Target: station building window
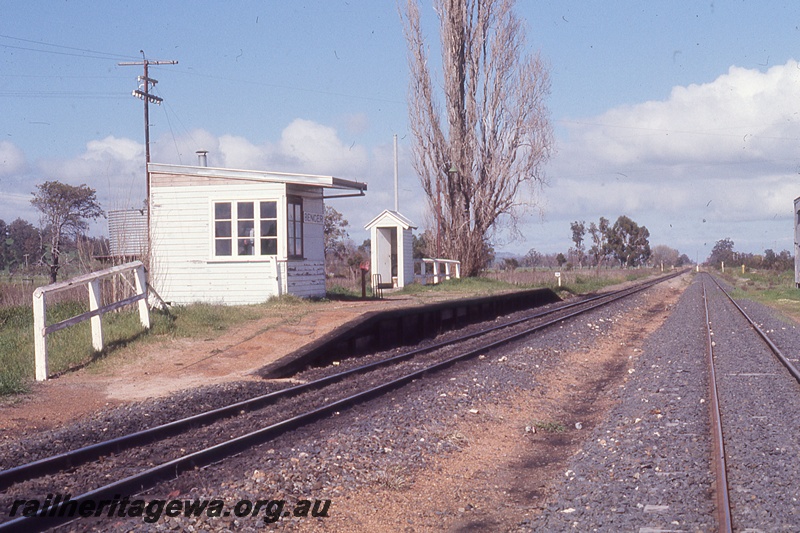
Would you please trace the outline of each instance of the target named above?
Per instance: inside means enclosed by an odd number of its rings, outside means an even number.
[[[278,234],[277,227],[277,201],[243,201],[215,202],[213,207],[214,215],[214,239],[213,256],[218,257],[239,257],[243,258],[261,256],[277,255],[278,248],[277,243]]]
[[[303,259],[303,209],[302,198],[289,196],[287,200],[287,227],[288,231],[287,240],[288,247],[287,252],[288,257],[294,259]]]

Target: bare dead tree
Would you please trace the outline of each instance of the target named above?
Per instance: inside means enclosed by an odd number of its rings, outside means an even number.
[[[414,140],[414,166],[435,216],[440,254],[460,260],[465,275],[476,275],[486,266],[491,250],[490,238],[502,223],[515,230],[520,216],[529,208],[536,205],[536,193],[545,180],[542,168],[552,152],[553,135],[545,100],[550,90],[548,70],[538,54],[526,55],[522,24],[513,12],[514,0],[433,0],[440,22],[444,111],[440,111],[440,93],[435,89],[428,63],[428,54],[421,27],[418,0],[407,0],[403,21],[409,52],[410,81],[409,98],[409,117]]]

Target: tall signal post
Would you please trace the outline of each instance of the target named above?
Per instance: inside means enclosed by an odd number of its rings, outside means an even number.
[[[144,101],[145,142],[146,148],[146,194],[148,241],[149,244],[150,222],[150,180],[149,165],[150,161],[149,108],[149,103],[160,104],[163,99],[150,93],[150,89],[157,84],[157,80],[150,78],[148,70],[149,65],[173,65],[179,62],[175,60],[149,60],[145,57],[144,50],[139,50],[144,60],[133,62],[122,62],[117,64],[120,66],[143,66],[144,71],[143,76],[138,76],[139,89],[132,91],[132,95]]]

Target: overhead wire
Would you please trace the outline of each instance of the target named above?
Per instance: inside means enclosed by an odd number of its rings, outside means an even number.
[[[63,52],[18,46],[0,43],[0,47],[60,55],[64,55],[76,57],[82,57],[92,59],[101,59],[105,60],[114,59],[138,59],[138,56],[134,56],[105,52],[62,45],[40,41],[0,34],[0,38],[29,43],[66,50],[71,50],[77,52],[85,52],[82,54]]]

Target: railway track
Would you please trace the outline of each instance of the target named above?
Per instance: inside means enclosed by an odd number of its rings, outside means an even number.
[[[666,278],[661,278],[631,288],[601,295],[534,313],[519,319],[486,328],[481,332],[459,337],[395,355],[390,358],[354,368],[299,385],[157,427],[94,444],[53,457],[42,457],[32,462],[0,472],[0,489],[7,494],[48,494],[56,485],[60,491],[79,495],[71,498],[71,502],[100,501],[121,494],[135,494],[164,480],[177,476],[182,472],[207,465],[266,441],[284,432],[401,386],[426,374],[479,355],[567,319],[646,289]],[[19,517],[0,524],[0,531],[29,531],[45,529],[70,521],[70,517],[59,516],[64,505],[54,505],[48,509],[47,517]],[[234,420],[238,429],[224,424]],[[109,471],[116,473],[116,479],[110,479]],[[164,455],[165,449],[178,452]],[[94,480],[104,480],[98,488]]]
[[[713,276],[703,273],[703,293],[707,330],[707,356],[711,405],[710,410],[713,439],[716,503],[719,531],[796,530],[800,525],[796,497],[793,503],[787,501],[786,483],[780,472],[786,461],[781,456],[797,458],[798,448],[793,429],[779,422],[788,418],[786,409],[796,409],[800,402],[800,374],[793,360],[785,354],[739,303],[738,304]]]

